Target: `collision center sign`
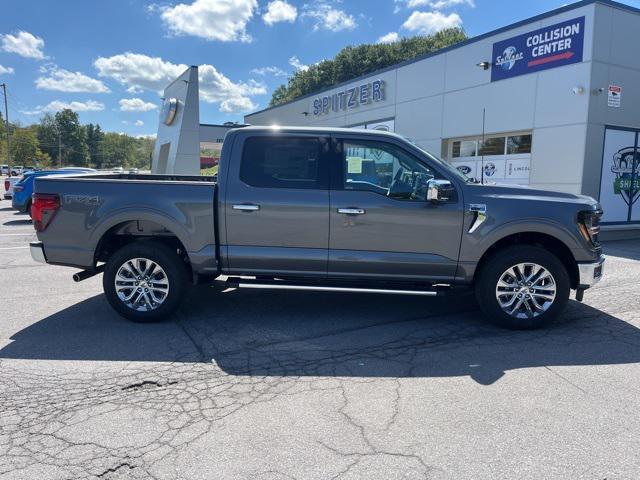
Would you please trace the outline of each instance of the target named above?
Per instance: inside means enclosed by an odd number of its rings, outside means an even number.
[[[496,81],[521,75],[570,64],[582,62],[583,54],[585,17],[581,17],[560,23],[495,43],[493,47],[493,61],[491,81]]]

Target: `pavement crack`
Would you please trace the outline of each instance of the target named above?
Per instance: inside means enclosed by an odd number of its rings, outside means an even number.
[[[124,386],[122,389],[123,391],[132,390],[136,390],[152,388],[160,388],[168,386],[177,384],[177,381],[172,381],[163,383],[156,381],[145,380],[143,381]]]
[[[125,469],[132,470],[136,468],[135,466],[129,463],[121,463],[116,466],[108,469],[97,475],[97,478],[104,478],[113,473],[117,472],[121,469]]]

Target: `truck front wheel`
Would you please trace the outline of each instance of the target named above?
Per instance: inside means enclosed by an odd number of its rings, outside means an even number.
[[[508,247],[494,253],[484,264],[476,279],[475,286],[477,301],[488,320],[500,326],[512,329],[530,329],[542,327],[557,317],[566,306],[570,291],[570,282],[568,274],[563,264],[555,255],[540,247],[521,245]]]
[[[180,305],[188,278],[185,266],[177,253],[162,243],[153,241],[139,241],[124,246],[110,257],[105,267],[103,278],[103,289],[110,304],[121,316],[136,322],[152,322],[160,320],[171,314]]]

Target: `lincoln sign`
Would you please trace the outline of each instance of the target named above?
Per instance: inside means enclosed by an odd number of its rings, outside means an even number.
[[[362,105],[379,102],[385,100],[385,82],[382,80],[376,80],[369,83],[365,83],[351,87],[339,92],[317,98],[313,100],[313,115],[317,116],[329,113],[355,109]]]
[[[581,17],[553,25],[493,44],[493,60],[491,81],[496,81],[538,71],[581,62],[583,57],[585,17]]]

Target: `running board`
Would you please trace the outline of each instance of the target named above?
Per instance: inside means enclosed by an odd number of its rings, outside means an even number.
[[[230,287],[240,288],[259,289],[293,290],[304,291],[346,292],[355,293],[390,294],[404,295],[427,296],[435,296],[442,295],[443,291],[429,290],[415,290],[393,289],[369,288],[347,287],[341,287],[306,285],[267,283],[241,282],[228,282]]]

